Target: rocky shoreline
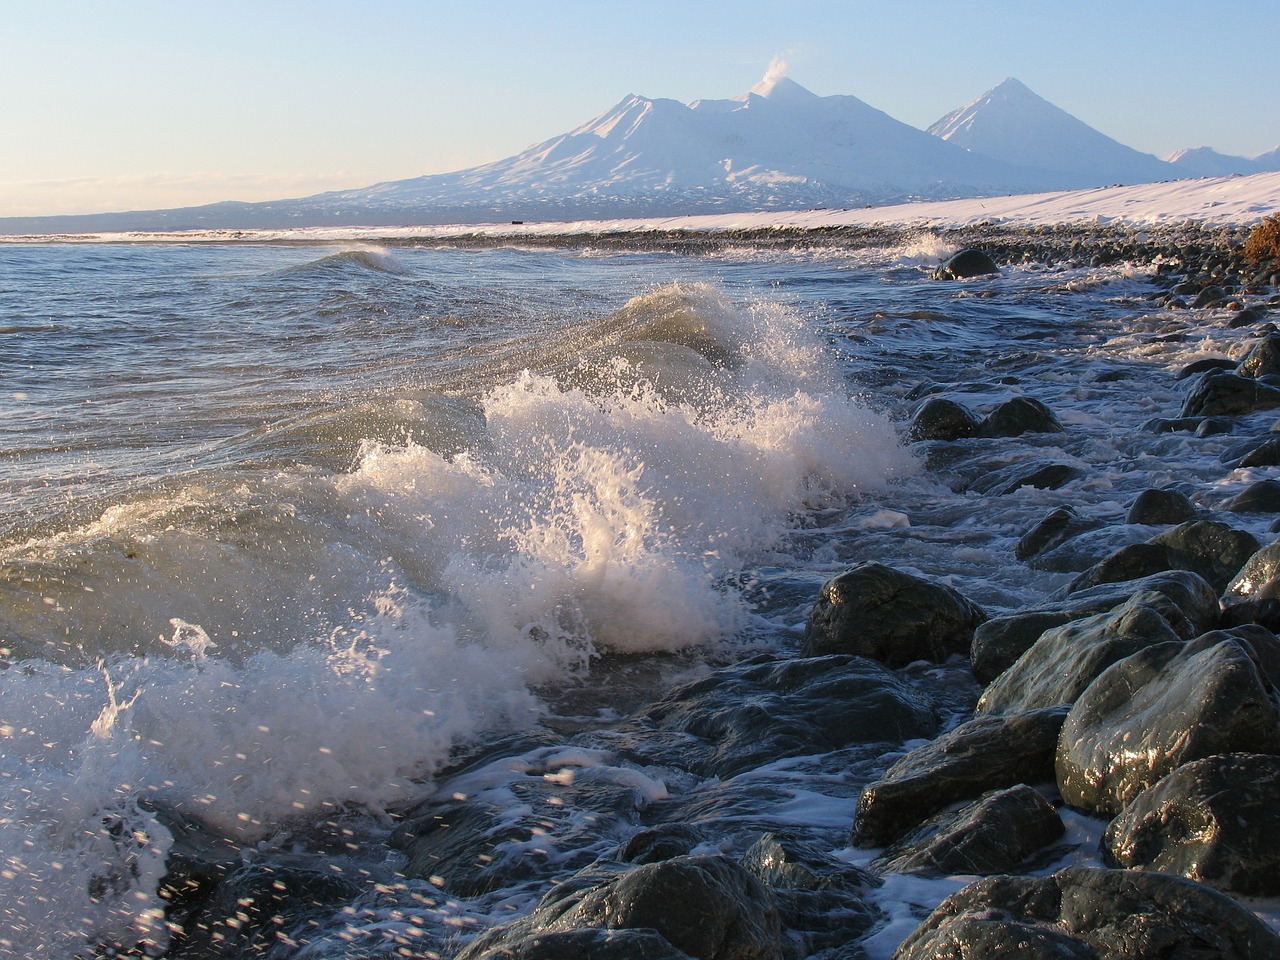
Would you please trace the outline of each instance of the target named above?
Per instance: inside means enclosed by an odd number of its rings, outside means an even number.
[[[1154,485],[1134,501],[1123,531],[1063,507],[1049,512],[1018,541],[1018,561],[1071,578],[1043,600],[994,617],[955,588],[875,560],[855,564],[822,587],[793,656],[763,655],[689,679],[607,723],[570,721],[492,745],[438,777],[428,796],[392,814],[380,836],[346,813],[295,829],[293,843],[313,856],[256,860],[173,809],[156,813],[176,837],[163,887],[173,936],[166,957],[380,956],[594,960],[860,959],[888,922],[875,891],[899,876],[975,878],[905,929],[894,960],[971,956],[1280,959],[1280,936],[1239,900],[1280,895],[1280,540],[1266,545],[1232,520],[1280,513],[1280,484],[1264,478],[1211,511],[1174,486]],[[1184,404],[1132,429],[1190,436],[1239,435],[1224,468],[1280,465],[1280,442],[1241,427],[1251,415],[1280,407],[1280,332],[1269,321],[1280,264],[1249,264],[1241,252],[1247,230],[1183,225],[1144,231],[1121,227],[979,228],[937,232],[951,246],[979,246],[998,264],[1104,265],[1122,260],[1152,264],[1152,311],[1205,310],[1249,347],[1241,359],[1199,363],[1183,370]],[[1020,458],[992,466],[992,444],[1006,438],[1071,431],[1039,400],[1009,400],[980,416],[933,381],[908,394],[904,429],[930,468],[987,498],[1076,480],[1072,464]],[[770,810],[798,800],[787,788],[788,771],[803,769],[857,806],[840,844],[787,825]],[[624,238],[690,253],[724,244],[884,244],[885,230]],[[1059,865],[1072,849],[1065,813],[1105,822],[1100,865]],[[665,664],[622,659],[601,664],[596,682],[606,689],[613,674],[654,671],[644,686],[662,689]],[[350,853],[385,843],[397,879],[372,882]],[[517,917],[485,927],[458,904],[474,897]],[[346,912],[353,918],[350,950],[334,948],[329,919]]]

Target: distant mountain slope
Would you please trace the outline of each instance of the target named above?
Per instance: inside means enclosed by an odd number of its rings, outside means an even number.
[[[1177,171],[1177,177],[1218,177],[1236,175],[1246,175],[1264,171],[1257,162],[1241,157],[1224,155],[1208,147],[1200,147],[1181,150],[1169,156],[1167,160]]]
[[[1153,182],[1178,176],[1177,171],[1162,160],[1120,144],[1034,93],[1019,81],[1011,77],[977,99],[936,121],[927,131],[948,142],[1008,163],[1038,169],[1059,178],[1058,188],[1098,186],[1108,184]]]
[[[469,170],[378,185],[368,189],[328,195],[332,200],[370,204],[494,203],[556,205],[571,202],[617,203],[623,206],[677,202],[685,208],[781,209],[798,206],[862,204],[914,197],[936,197],[1037,188],[1045,184],[1038,175],[958,149],[901,122],[851,96],[817,96],[784,76],[764,82],[733,100],[702,100],[689,104],[631,95],[581,127],[506,159]]]
[[[1187,170],[1118,144],[1011,79],[922,132],[851,96],[817,96],[785,76],[770,76],[740,97],[689,103],[630,95],[587,123],[502,160],[464,170],[267,203],[228,202],[181,209],[63,217],[0,219],[3,234],[413,225],[668,216],[692,214],[864,207],[906,200],[989,196],[1163,180],[1187,175]],[[1257,158],[1261,169],[1280,168],[1280,156]]]

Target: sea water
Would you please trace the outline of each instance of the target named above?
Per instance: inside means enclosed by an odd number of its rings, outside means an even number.
[[[758,651],[793,651],[820,582],[854,562],[874,558],[955,586],[994,614],[1037,599],[1064,579],[1014,562],[1011,544],[1048,510],[1067,502],[1086,515],[1117,521],[1145,485],[1195,481],[1200,497],[1225,498],[1255,477],[1217,462],[1226,441],[1140,433],[1142,419],[1177,415],[1176,369],[1193,358],[1239,351],[1235,335],[1208,322],[1170,331],[1146,304],[1139,264],[1097,271],[1026,268],[972,284],[937,284],[926,270],[945,250],[929,237],[896,249],[725,249],[697,256],[662,252],[242,244],[13,244],[0,246],[0,852],[0,954],[64,958],[107,947],[158,949],[168,938],[158,886],[173,839],[155,811],[179,810],[263,860],[297,848],[288,838],[339,811],[373,836],[390,826],[387,811],[429,791],[450,761],[506,734],[586,716],[602,726],[666,687],[671,677]],[[1068,488],[987,499],[946,486],[902,440],[905,412],[931,381],[965,384],[975,410],[1024,393],[1051,405],[1069,432],[1008,441],[1009,456],[1066,458],[1084,471]],[[479,903],[441,902],[395,880],[396,861],[386,852],[360,868],[373,879],[360,913],[333,918],[334,934],[390,944],[411,929],[444,941],[525,904],[514,890]],[[795,796],[786,816],[838,849],[847,835],[856,789],[829,790],[794,763],[769,774]],[[599,749],[530,757],[520,775],[605,777],[657,802],[673,786]],[[880,895],[890,913],[915,897],[895,881]],[[886,953],[910,926],[902,919],[877,941]]]

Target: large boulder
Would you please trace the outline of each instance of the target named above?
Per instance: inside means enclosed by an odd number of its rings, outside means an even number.
[[[1014,437],[1029,433],[1064,433],[1064,427],[1056,416],[1042,402],[1029,397],[1015,397],[998,405],[980,424],[979,435],[987,438]]]
[[[548,880],[565,871],[585,866],[596,858],[592,848],[632,824],[662,788],[601,751],[593,764],[583,767],[571,752],[567,757],[562,746],[541,746],[543,738],[516,737],[499,743],[470,762],[459,765],[437,791],[400,811],[400,822],[389,838],[392,846],[402,850],[407,860],[401,871],[411,878],[429,879],[450,896],[474,897],[517,884]],[[565,809],[581,811],[581,816],[565,819]]]
[[[1245,490],[1223,502],[1220,509],[1236,513],[1280,513],[1280,480],[1268,479],[1257,480],[1248,486]]]
[[[1271,333],[1259,340],[1240,362],[1236,370],[1239,375],[1255,379],[1272,374],[1280,374],[1280,333]]]
[[[1175,873],[1239,894],[1266,896],[1280,895],[1280,756],[1251,753],[1234,753],[1209,757],[1183,765],[1140,794],[1108,825],[1102,847],[1117,866]]]
[[[1060,707],[1017,715],[976,718],[915,749],[893,764],[880,779],[864,788],[858,803],[850,842],[858,846],[883,846],[897,839],[953,802],[973,799],[994,788],[1048,782],[1054,779],[1054,755],[1067,708]]]
[[[1013,787],[988,793],[957,811],[940,814],[927,821],[873,861],[872,867],[886,873],[915,873],[941,875],[985,875],[1010,872],[1033,854],[1059,839],[1065,832],[1065,826],[1054,807],[1036,789],[1020,784]]]
[[[975,627],[987,619],[984,611],[952,588],[895,570],[877,562],[864,562],[824,584],[807,624],[802,653],[809,657],[835,653],[853,654],[871,658],[896,668],[918,660],[942,662],[954,654],[968,654]]]
[[[722,669],[673,690],[648,708],[645,718],[662,729],[682,732],[704,741],[710,749],[705,759],[686,749],[672,761],[701,774],[727,777],[787,757],[826,752],[857,743],[894,742],[934,735],[940,725],[935,710],[923,696],[888,669],[865,658],[836,654],[824,657],[782,660],[764,659]]]
[[[1196,507],[1185,494],[1175,490],[1154,488],[1145,490],[1136,498],[1126,517],[1126,523],[1132,524],[1155,525],[1175,524],[1194,519],[1197,515]]]
[[[1252,378],[1220,370],[1210,370],[1197,379],[1184,401],[1181,411],[1182,418],[1195,417],[1239,416],[1262,410],[1280,407],[1280,389],[1260,382]]]
[[[932,273],[933,279],[948,280],[956,280],[988,275],[999,274],[999,268],[988,254],[974,248],[966,248],[953,255]]]
[[[971,659],[974,675],[981,683],[989,683],[1021,657],[1046,630],[1112,610],[1125,603],[1136,594],[1154,592],[1171,601],[1181,616],[1166,608],[1161,613],[1182,639],[1190,639],[1216,627],[1220,616],[1217,592],[1201,576],[1188,571],[1171,570],[1133,581],[1100,584],[1057,601],[1046,601],[985,622],[976,628],[971,649]]]
[[[907,432],[909,438],[914,441],[938,440],[943,441],[952,441],[976,436],[981,422],[968,408],[957,402],[944,397],[933,397],[926,400],[915,412]]]
[[[1260,546],[1252,534],[1213,520],[1191,520],[1164,531],[1144,543],[1132,544],[1122,548],[1079,575],[1054,596],[1060,598],[1103,583],[1137,579],[1163,570],[1182,569],[1198,573],[1219,591],[1223,590]]]
[[[1148,647],[1114,664],[1093,682],[1073,706],[1062,729],[1056,760],[1058,785],[1064,800],[1073,806],[1108,817],[1116,815],[1138,795],[1180,765],[1215,754],[1241,751],[1280,752],[1280,713],[1245,641],[1208,635],[1206,642],[1170,643]]]
[[[1013,494],[1025,487],[1044,490],[1056,490],[1084,475],[1084,470],[1076,464],[1050,459],[1038,459],[1017,462],[977,477],[964,484],[964,489],[987,496],[1005,496]]]
[[[1226,586],[1226,599],[1247,598],[1280,575],[1280,540],[1276,540],[1256,551],[1245,563]]]
[[[1095,678],[1112,664],[1148,646],[1182,639],[1166,618],[1178,620],[1180,613],[1171,601],[1152,590],[1136,594],[1114,610],[1046,630],[1016,662],[991,682],[975,706],[978,714],[1018,713],[1033,709],[1074,703]]]
[[[877,876],[839,860],[813,845],[767,832],[742,854],[742,864],[773,893],[792,956],[807,957],[857,942],[884,919],[883,915],[866,901],[866,896],[883,882]]]
[[[175,956],[206,958],[233,956],[242,957],[263,957],[287,950],[306,949],[310,932],[354,901],[363,889],[362,879],[354,868],[334,864],[328,869],[285,857],[273,862],[245,862],[226,876],[197,911],[185,913],[185,923],[171,945]]]
[[[1184,878],[1154,873],[1071,867],[1046,877],[992,877],[977,881],[948,898],[899,947],[892,960],[930,960],[1007,957],[1028,960],[1275,960],[1280,956],[1280,937],[1249,910],[1217,891]]]
[[[481,934],[458,954],[458,960],[519,956],[523,958],[573,956],[541,948],[539,953],[530,952],[537,942],[557,944],[565,934],[584,931],[646,931],[657,935],[679,953],[664,952],[647,935],[641,946],[646,951],[597,953],[598,947],[579,955],[585,960],[638,956],[677,957],[683,954],[698,960],[781,960],[783,953],[779,916],[771,892],[739,863],[723,856],[687,856],[639,866],[620,873],[596,870],[554,888],[529,915]],[[569,938],[563,945],[597,944],[600,934],[577,934],[584,939]]]
[[[1061,545],[1073,537],[1097,527],[1097,521],[1085,519],[1069,506],[1055,508],[1020,538],[1015,546],[1015,556],[1018,560],[1026,562],[1042,555]]]

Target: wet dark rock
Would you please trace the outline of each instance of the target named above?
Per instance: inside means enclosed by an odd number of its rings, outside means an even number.
[[[1234,460],[1231,465],[1238,468],[1263,467],[1280,465],[1280,438],[1269,438],[1258,442],[1253,442],[1248,451]]]
[[[648,931],[643,947],[654,952],[638,955],[660,957],[685,955],[702,960],[781,960],[783,952],[782,932],[776,902],[768,889],[739,863],[722,856],[688,856],[644,865],[613,875],[597,869],[552,889],[528,916],[484,932],[458,954],[458,960],[519,956],[527,958],[561,956],[544,948],[533,954],[531,941],[578,931]],[[582,953],[584,960],[633,956],[623,951],[596,952]],[[651,938],[654,933],[680,953],[663,953]],[[579,946],[595,939],[568,941]]]
[[[1183,432],[1194,433],[1206,423],[1218,419],[1199,416],[1190,416],[1175,418],[1154,418],[1145,422],[1142,427],[1143,432],[1162,434]]]
[[[880,664],[858,656],[836,654],[822,657],[782,660],[765,659],[722,669],[676,689],[647,709],[647,719],[660,728],[682,732],[710,744],[711,752],[705,761],[687,750],[678,758],[683,766],[700,774],[728,777],[782,758],[831,751],[854,743],[893,742],[934,735],[939,725],[935,710],[922,695]]]
[[[1030,559],[1028,563],[1032,568],[1056,572],[1080,572],[1099,562],[1117,550],[1132,543],[1145,542],[1151,535],[1150,531],[1137,525],[1123,524],[1105,524],[1099,519],[1092,519],[1089,527],[1050,549]]]
[[[1000,404],[980,423],[979,436],[990,438],[1019,436],[1028,433],[1058,433],[1065,432],[1061,422],[1042,402],[1029,397],[1016,397]]]
[[[1228,594],[1224,599],[1221,625],[1225,628],[1236,628],[1248,625],[1258,625],[1272,632],[1280,629],[1280,578],[1268,582],[1252,592],[1246,599],[1240,599]]]
[[[875,562],[864,562],[827,582],[821,589],[819,600],[809,617],[801,653],[806,656],[846,653],[869,657],[895,668],[917,660],[945,661],[951,654],[968,654],[975,627],[987,619],[984,611],[952,588],[904,573]]]
[[[1159,525],[1180,523],[1195,518],[1197,514],[1196,506],[1183,494],[1175,490],[1161,489],[1147,489],[1138,496],[1128,512],[1125,522],[1131,524]]]
[[[1196,641],[1150,646],[1115,664],[1096,679],[1073,706],[1063,727],[1057,758],[1058,786],[1066,803],[1105,816],[1115,816],[1142,791],[1184,763],[1221,753],[1241,751],[1280,752],[1280,715],[1256,664],[1240,641],[1227,638],[1203,648]]]
[[[956,280],[999,273],[999,268],[991,257],[979,250],[970,248],[959,251],[942,264],[932,275],[933,279],[948,280]]]
[[[1023,783],[1004,790],[992,791],[956,811],[935,816],[890,847],[872,863],[873,867],[885,873],[916,873],[942,875],[987,875],[1012,871],[1031,856],[1062,837],[1066,829],[1056,809],[1037,791]]]
[[[925,401],[916,411],[907,432],[912,441],[924,441],[928,440],[951,441],[976,436],[980,426],[980,420],[964,405],[944,397],[934,397]]]
[[[1184,878],[1156,873],[1071,867],[1047,877],[992,877],[977,881],[948,898],[900,945],[893,960],[940,960],[946,958],[1016,957],[1020,960],[1087,960],[1273,960],[1280,955],[1280,937],[1245,907],[1216,890]]]
[[[1083,475],[1084,471],[1079,466],[1058,461],[1034,460],[1016,463],[974,479],[968,483],[967,489],[984,495],[995,496],[1009,495],[1024,487],[1032,487],[1038,489],[1058,489]]]
[[[1061,726],[1068,711],[1064,706],[1017,715],[979,717],[957,727],[929,743],[912,750],[889,768],[881,779],[864,788],[858,803],[850,842],[858,846],[882,846],[894,841],[952,803],[973,799],[994,788],[1051,781],[1054,776],[1054,756]]]
[[[1201,290],[1194,298],[1191,303],[1192,308],[1206,308],[1216,306],[1226,301],[1227,294],[1220,286],[1210,286]]]
[[[1235,753],[1215,756],[1185,764],[1137,796],[1108,827],[1102,844],[1116,866],[1176,873],[1238,894],[1268,896],[1280,894],[1280,756],[1249,753]]]
[[[330,870],[315,866],[315,861],[291,863],[288,858],[277,858],[270,862],[244,864],[224,878],[200,910],[189,911],[184,917],[183,930],[171,946],[171,954],[194,960],[213,960],[225,957],[265,957],[277,951],[305,948],[312,931],[352,901],[362,889],[357,877],[348,877],[334,864]]]
[[[692,960],[688,954],[676,948],[656,931],[648,929],[613,930],[597,928],[587,928],[531,934],[523,939],[513,939],[495,946],[492,951],[481,954],[468,953],[475,960],[577,960]]]
[[[1171,601],[1181,613],[1181,617],[1164,608],[1161,614],[1181,638],[1190,639],[1218,625],[1219,604],[1216,590],[1201,577],[1189,571],[1164,571],[1136,581],[1102,584],[1057,601],[1047,601],[986,622],[975,630],[971,653],[973,672],[979,682],[989,683],[1019,659],[1047,630],[1115,609],[1137,594],[1153,592]]]
[[[1210,584],[1224,588],[1261,546],[1252,534],[1217,521],[1207,520],[1193,520],[1174,527],[1155,536],[1150,542],[1166,547],[1169,551],[1172,569],[1188,569],[1203,576]]]
[[[1258,541],[1249,533],[1212,520],[1192,520],[1178,525],[1157,535],[1146,542],[1123,547],[1081,574],[1054,595],[1054,599],[1062,599],[1076,592],[1104,583],[1135,579],[1165,570],[1182,569],[1197,573],[1219,590],[1223,590],[1259,547]]]
[[[1280,576],[1280,539],[1257,550],[1246,562],[1227,586],[1223,602],[1236,598],[1249,597],[1266,584]]]
[[[1015,557],[1021,561],[1028,561],[1051,550],[1077,535],[1095,527],[1097,522],[1084,519],[1071,507],[1067,506],[1054,509],[1025,534],[1021,537],[1015,546]]]
[[[1243,377],[1257,378],[1268,375],[1280,373],[1280,334],[1269,334],[1256,343],[1249,352],[1240,362],[1236,372]]]
[[[1239,513],[1280,513],[1280,480],[1264,479],[1253,483],[1239,494],[1223,502],[1220,509],[1230,512]]]
[[[1052,628],[1043,633],[1025,653],[986,688],[976,707],[977,714],[1021,713],[1033,709],[1073,704],[1090,684],[1110,665],[1148,646],[1184,639],[1170,626],[1165,614],[1176,621],[1181,615],[1172,601],[1153,591],[1144,591],[1136,594],[1114,610]]]
[[[808,957],[856,942],[884,917],[865,901],[864,896],[882,882],[873,874],[829,856],[814,845],[767,833],[743,853],[742,864],[773,893],[791,956]]]
[[[1212,370],[1235,370],[1238,362],[1225,358],[1218,358],[1210,357],[1194,361],[1181,369],[1176,376],[1176,380],[1182,380],[1194,375],[1200,374]]]
[[[628,839],[619,850],[617,858],[621,862],[639,864],[655,862],[689,854],[705,840],[701,832],[689,824],[667,824],[640,831]]]
[[[1209,371],[1195,381],[1183,404],[1180,417],[1195,417],[1238,416],[1262,410],[1280,407],[1280,390],[1255,379],[1224,371]]]
[[[528,749],[528,744],[509,744],[510,751],[481,755],[443,779],[438,791],[400,812],[402,820],[390,837],[390,844],[406,854],[405,876],[431,879],[450,895],[472,897],[515,884],[544,879],[595,860],[592,847],[634,823],[651,801],[642,783],[610,764],[580,768],[571,752],[566,760],[563,745]],[[590,814],[577,817],[547,837],[547,823],[563,821],[566,809]],[[503,785],[490,796],[483,785],[496,782]],[[456,799],[454,793],[465,793],[465,799]],[[573,777],[561,776],[567,769]]]
[[[1194,435],[1200,438],[1231,433],[1234,429],[1234,425],[1230,420],[1220,417],[1208,417],[1200,420],[1194,431]]]
[[[1261,323],[1265,318],[1265,312],[1258,307],[1247,307],[1240,310],[1228,320],[1227,327],[1233,329],[1237,329]]]

